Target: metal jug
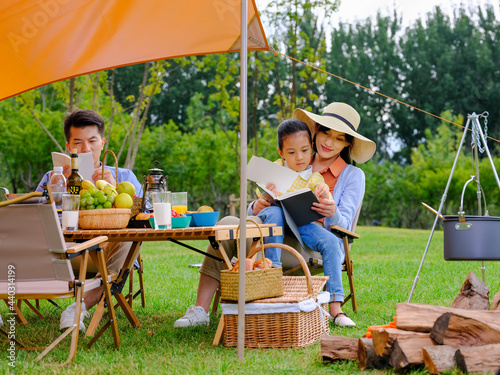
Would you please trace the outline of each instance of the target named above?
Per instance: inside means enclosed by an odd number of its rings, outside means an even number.
[[[144,177],[143,193],[142,211],[152,211],[152,205],[151,192],[161,192],[168,191],[167,182],[168,176],[163,176],[163,170],[158,168],[149,169],[149,174]],[[153,163],[159,163],[157,160]]]

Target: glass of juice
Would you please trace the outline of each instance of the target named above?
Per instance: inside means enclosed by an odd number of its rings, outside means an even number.
[[[182,214],[186,213],[187,209],[187,192],[173,192],[172,195],[172,209],[176,211],[178,214]]]

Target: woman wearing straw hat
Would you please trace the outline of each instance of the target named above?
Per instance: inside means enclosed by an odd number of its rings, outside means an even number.
[[[335,102],[328,105],[321,116],[301,109],[296,109],[293,117],[306,123],[314,135],[313,146],[316,152],[311,163],[313,172],[318,172],[322,175],[332,194],[334,200],[321,200],[311,208],[325,217],[324,226],[336,225],[349,230],[364,195],[365,179],[363,171],[351,164],[351,159],[358,163],[366,162],[372,157],[376,149],[375,143],[359,134],[357,130],[360,122],[360,117],[356,110],[347,104]],[[200,273],[196,305],[190,306],[185,315],[176,321],[174,327],[182,327],[209,324],[209,308],[214,295],[219,285],[221,263],[205,256]],[[331,277],[327,285],[331,294],[330,311],[336,325],[351,326],[356,324],[340,309],[343,298],[341,267],[344,254],[339,239],[337,252],[323,255],[324,274]],[[257,215],[262,210],[271,204],[264,199],[260,199],[249,205],[248,216]],[[234,241],[225,241],[224,247],[230,259],[236,253]],[[240,219],[233,217],[225,217],[218,224],[223,225],[238,224]],[[209,253],[216,254],[210,245],[207,250]],[[260,221],[256,216],[253,220]]]
[[[319,204],[315,202],[312,209],[325,216],[324,227],[328,228],[333,224],[349,230],[364,196],[365,186],[365,177],[362,170],[351,164],[351,159],[358,164],[368,161],[373,155],[376,149],[375,143],[357,132],[360,122],[360,117],[357,111],[348,104],[336,102],[329,104],[321,115],[316,114],[300,109],[295,110],[293,117],[306,123],[314,135],[313,140],[314,155],[311,163],[313,172],[318,172],[322,175],[332,194],[334,200],[320,200]],[[330,306],[330,312],[336,324],[342,326],[354,326],[354,322],[340,309],[344,298],[341,270],[344,254],[340,238],[338,244],[338,251],[331,254],[322,254],[324,271],[325,275],[330,277],[326,288],[331,293]],[[256,214],[269,204],[264,200],[259,200],[254,203],[252,213]]]

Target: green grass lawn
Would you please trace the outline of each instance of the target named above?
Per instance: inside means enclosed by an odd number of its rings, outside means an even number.
[[[142,255],[144,261],[146,290],[146,307],[142,308],[137,298],[134,309],[141,324],[140,328],[132,329],[121,311],[117,313],[121,342],[120,350],[113,350],[113,341],[109,330],[90,350],[86,348],[87,338],[81,333],[78,352],[71,365],[63,368],[55,367],[68,355],[69,337],[39,363],[33,362],[39,351],[33,352],[18,351],[16,374],[101,374],[136,373],[152,374],[161,373],[196,374],[207,373],[265,373],[314,374],[319,373],[352,374],[360,373],[356,361],[323,364],[320,358],[320,343],[298,350],[245,350],[245,361],[238,360],[237,349],[211,346],[219,318],[213,315],[210,327],[174,329],[173,324],[195,300],[198,280],[198,269],[187,264],[201,262],[203,256],[174,244],[149,242],[144,245]],[[344,309],[358,325],[354,328],[342,328],[332,327],[331,334],[354,337],[361,337],[369,326],[389,323],[395,314],[397,303],[407,300],[431,231],[382,228],[378,227],[358,227],[357,231],[361,236],[352,249],[359,313],[353,313],[349,302]],[[469,271],[474,271],[481,278],[481,262],[444,262],[442,232],[436,232],[428,252],[412,302],[449,306],[457,294]],[[40,319],[30,312],[26,313],[30,325],[26,327],[17,326],[17,337],[29,345],[51,342],[59,334],[58,325],[61,310],[42,300],[42,308],[45,318]],[[486,262],[486,284],[491,288],[490,299],[500,290],[500,270],[498,262]],[[7,357],[7,340],[0,336],[0,373],[8,373]],[[189,243],[203,250],[208,243],[199,241]],[[5,320],[6,306],[2,304],[0,311]],[[71,302],[67,300],[59,302],[63,309]],[[344,274],[344,290],[348,290],[347,279]],[[412,374],[427,373],[423,370],[413,370]]]

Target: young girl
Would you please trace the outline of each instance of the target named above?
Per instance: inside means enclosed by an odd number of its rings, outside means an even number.
[[[319,199],[332,200],[328,185],[325,183],[321,174],[317,172],[312,172],[311,160],[313,151],[311,134],[309,128],[304,122],[297,120],[286,120],[280,124],[277,131],[278,141],[278,152],[281,157],[276,163],[289,168],[299,173],[299,175],[286,192],[289,192],[304,188],[310,188]],[[335,235],[324,229],[322,225],[314,222],[298,227],[301,237],[305,244],[313,250],[320,251],[321,246],[329,248],[328,241],[338,241]],[[260,211],[257,215],[264,223],[270,223],[275,219],[277,210],[283,215],[279,207],[272,205]],[[266,250],[266,256],[273,262],[273,266],[281,266],[281,249],[277,248],[270,248]],[[284,192],[277,192],[273,184],[270,184],[266,187],[278,196]],[[262,198],[273,204],[273,200],[268,194],[264,194]],[[272,239],[276,242],[282,243],[284,236],[277,236]],[[268,239],[265,243],[272,243]],[[331,248],[326,251],[332,251]],[[273,212],[272,216],[269,212]]]

